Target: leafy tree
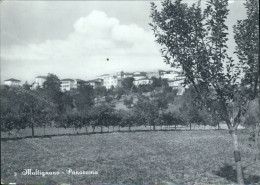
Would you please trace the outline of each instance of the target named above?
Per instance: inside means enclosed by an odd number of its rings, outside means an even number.
[[[145,121],[148,125],[153,126],[153,130],[155,130],[155,126],[158,124],[159,112],[159,103],[154,100],[150,100],[150,98],[148,97],[140,96],[135,106],[134,107],[134,111],[137,115],[142,116]]]
[[[131,96],[130,98],[126,97],[123,102],[124,102],[124,106],[125,104],[129,109],[133,103],[133,97]]]
[[[131,88],[132,88],[134,84],[133,85],[134,78],[130,77],[126,77],[128,78],[124,78],[122,82],[122,86],[125,92],[129,92]]]
[[[30,86],[31,87],[28,83],[26,80],[25,85],[24,83],[22,87],[27,90],[30,90]]]
[[[236,53],[239,59],[240,67],[243,68],[244,76],[242,80],[242,85],[247,86],[246,93],[253,99],[259,97],[259,1],[251,0],[247,0],[244,4],[247,10],[247,17],[245,20],[241,20],[237,21],[237,24],[233,26],[234,33],[234,37],[236,44]]]
[[[105,100],[108,104],[109,103],[114,99],[110,96],[105,96]]]
[[[103,86],[99,86],[95,88],[94,93],[96,97],[102,97],[106,95],[107,93],[107,89]]]
[[[135,125],[135,114],[131,111],[120,110],[118,113],[118,115],[120,119],[119,128],[122,127],[128,127],[128,130],[131,131],[131,127]]]
[[[47,77],[45,82],[43,84],[43,88],[44,92],[46,95],[46,96],[50,97],[50,99],[54,102],[52,103],[59,104],[60,104],[60,98],[62,93],[61,92],[60,85],[60,81],[58,77],[56,75],[49,73]]]
[[[245,88],[239,82],[239,78],[245,79],[245,77],[241,77],[241,71],[240,67],[247,66],[249,71],[253,70],[254,65],[250,65],[249,61],[235,63],[233,59],[228,56],[226,43],[228,39],[227,27],[225,23],[229,10],[227,8],[228,4],[228,0],[208,0],[207,7],[203,13],[199,3],[189,6],[180,0],[173,1],[167,0],[162,1],[162,7],[160,11],[153,2],[151,5],[151,13],[152,21],[151,25],[157,42],[163,46],[161,51],[165,62],[173,67],[182,67],[186,77],[184,83],[193,85],[197,96],[198,106],[212,107],[213,102],[217,102],[219,106],[218,112],[222,119],[226,122],[233,140],[234,152],[234,156],[237,168],[237,183],[244,184],[242,172],[240,153],[238,149],[237,128],[241,121],[242,114],[245,114],[250,97],[248,97],[248,92],[253,90]],[[254,74],[248,74],[249,76]]]
[[[235,26],[234,24],[234,32],[235,36],[234,37],[236,44],[236,53],[239,59],[240,66],[243,70],[244,74],[244,78],[241,81],[241,85],[245,86],[244,90],[247,95],[251,101],[248,109],[252,111],[247,111],[247,118],[245,124],[249,127],[254,129],[252,135],[255,140],[256,145],[256,151],[258,147],[258,137],[259,127],[259,121],[257,122],[257,118],[254,114],[258,109],[252,110],[252,107],[258,107],[259,111],[259,76],[260,71],[259,66],[259,1],[248,0],[244,3],[247,10],[247,18],[244,20],[239,20]]]
[[[154,88],[151,84],[145,84],[147,85],[143,84],[145,85],[142,84],[140,85],[134,90],[140,94],[147,92],[151,92],[155,89]]]
[[[83,120],[87,121],[86,120],[87,116],[88,118],[88,113],[93,105],[94,105],[94,90],[92,86],[82,83],[75,92],[71,95],[74,103],[76,107],[77,113],[78,111],[78,115],[80,118],[80,123],[83,124]],[[68,100],[70,100],[69,97]]]
[[[91,122],[93,130],[96,126],[100,126],[101,130],[102,133],[103,131],[103,127],[109,127],[110,123],[110,116],[114,111],[110,106],[103,104],[102,105],[94,106],[93,107],[91,110],[90,114],[92,122]]]
[[[22,87],[12,88],[6,89],[2,91],[1,98],[1,115],[4,119],[4,125],[8,130],[15,129],[19,130],[24,128],[28,126],[31,127],[32,133],[32,137],[34,137],[34,128],[36,124],[40,125],[43,120],[47,119],[47,115],[51,114],[55,108],[55,105],[39,90],[34,91],[30,90],[27,90]]]
[[[121,87],[116,87],[114,93],[115,91],[115,95],[118,101],[122,96],[124,93],[125,95],[124,89]]]

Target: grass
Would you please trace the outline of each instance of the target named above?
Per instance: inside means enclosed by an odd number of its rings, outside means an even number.
[[[206,184],[227,184],[234,183],[234,171],[235,165],[233,157],[232,142],[227,130],[210,130],[206,131],[174,131],[166,132],[162,131],[146,132],[109,133],[77,136],[64,136],[48,138],[31,138],[13,141],[1,141],[1,177],[3,182],[50,184],[64,183],[83,184],[155,184],[170,184],[168,183],[183,184],[199,183]],[[260,164],[254,161],[254,154],[252,149],[248,146],[246,134],[240,133],[239,137],[242,160],[246,182],[253,183],[260,181]],[[98,171],[99,175],[73,175],[63,174],[56,176],[24,176],[20,174],[25,169],[37,169],[43,171],[65,171],[69,168],[79,171],[86,170],[94,170]],[[225,170],[231,171],[226,177]],[[14,177],[15,172],[18,174]]]

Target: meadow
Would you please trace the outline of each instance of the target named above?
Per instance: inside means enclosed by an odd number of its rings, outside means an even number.
[[[27,138],[16,140],[11,140],[1,141],[1,174],[2,182],[6,183],[51,184],[63,183],[84,184],[187,184],[195,183],[210,184],[228,184],[235,183],[236,179],[235,172],[235,163],[233,157],[232,140],[227,130],[198,130],[196,131],[162,131],[111,133],[84,135],[72,135],[44,138]],[[260,163],[254,160],[254,150],[249,146],[248,135],[241,130],[239,134],[239,138],[242,161],[244,169],[245,183],[250,184],[260,182]],[[24,169],[65,172],[69,169],[77,171],[97,171],[99,174],[83,175],[63,174],[50,176],[31,176],[21,175]]]

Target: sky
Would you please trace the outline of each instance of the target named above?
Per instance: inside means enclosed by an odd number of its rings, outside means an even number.
[[[36,76],[45,76],[49,73],[56,74],[60,79],[67,78],[80,79],[87,80],[95,78],[100,75],[122,71],[128,72],[139,71],[154,71],[160,69],[171,70],[170,66],[164,63],[160,53],[160,46],[154,42],[155,38],[150,26],[148,25],[151,21],[150,14],[150,1],[44,1],[10,1],[6,0],[1,2],[0,7],[1,41],[0,45],[1,53],[1,84],[5,79],[14,78],[31,83]],[[229,6],[230,12],[226,23],[229,27],[230,39],[228,43],[230,55],[234,50],[235,44],[233,38],[232,27],[238,20],[245,19],[246,15],[244,5],[245,0],[230,0]],[[196,2],[189,0],[183,1],[189,4]],[[202,0],[202,7],[205,7],[205,0]],[[161,1],[154,1],[158,6]]]

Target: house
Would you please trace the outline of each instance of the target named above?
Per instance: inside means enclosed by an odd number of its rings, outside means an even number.
[[[106,75],[102,75],[98,77],[103,80],[103,86],[107,87],[105,88],[107,89],[111,89],[113,87],[117,87],[120,83],[120,79],[117,78],[117,76],[110,75],[108,74],[104,74]]]
[[[61,81],[60,79],[61,85],[61,91],[65,92],[63,91],[69,91],[73,89],[76,89],[77,87],[77,80],[69,79],[62,79]]]
[[[168,83],[169,87],[178,88],[181,86],[182,86],[182,85],[184,82],[184,77],[183,79],[179,79],[169,80]]]
[[[133,74],[131,73],[123,73],[123,78],[128,78],[133,77]]]
[[[150,72],[146,73],[146,77],[149,78],[155,77],[156,78],[160,78],[160,76],[159,71],[155,72]]]
[[[11,86],[9,87],[14,87],[21,86],[21,81],[13,78],[9,79],[8,79],[4,81],[4,85]]]
[[[85,82],[85,83],[92,86],[94,89],[98,87],[102,86],[103,82],[103,80],[98,78],[99,79],[89,80]]]
[[[37,76],[36,78],[35,76],[35,81],[32,85],[31,89],[42,88],[43,88],[43,85],[47,78],[47,76]]]
[[[185,77],[183,76],[178,76],[173,79],[175,80],[170,80],[168,81],[169,87],[173,87],[171,88],[178,90],[177,93],[177,95],[182,95],[185,91],[185,87],[183,87],[183,85]]]
[[[145,73],[139,73],[135,72],[133,76],[134,80],[138,80],[147,78]]]
[[[134,79],[133,84],[136,86],[143,85],[147,85],[152,83],[152,80],[151,80],[147,78],[143,78],[135,80]]]

